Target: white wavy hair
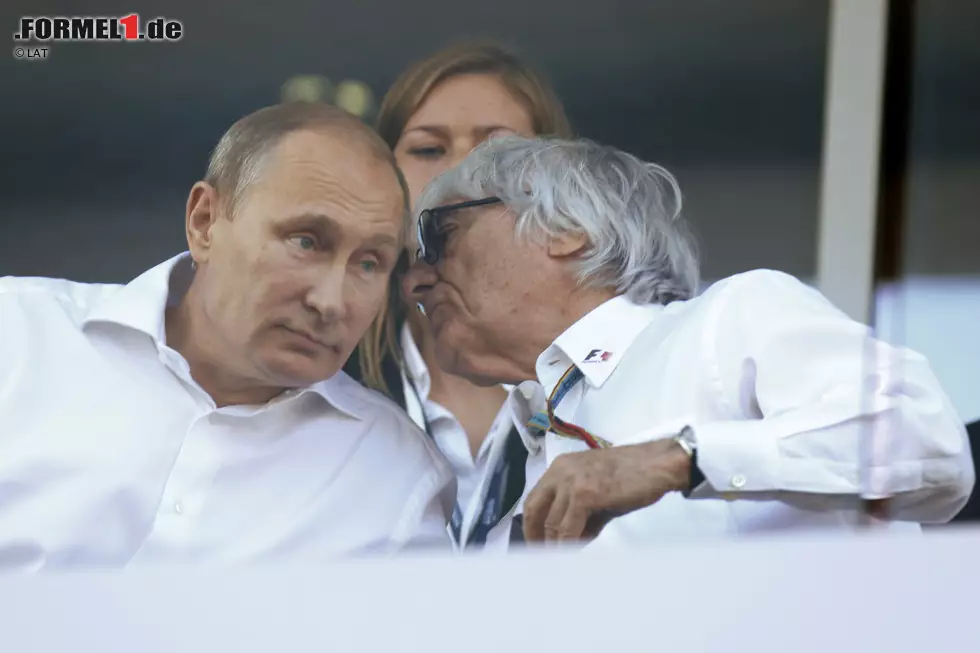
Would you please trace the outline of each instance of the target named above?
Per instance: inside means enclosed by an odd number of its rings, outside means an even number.
[[[509,136],[490,139],[476,148],[461,164],[433,180],[419,197],[415,213],[460,199],[478,199],[495,195],[517,214],[517,235],[555,235],[563,233],[585,233],[592,247],[580,261],[579,282],[592,287],[613,287],[637,304],[666,303],[692,298],[699,289],[699,263],[693,238],[680,216],[682,200],[677,180],[662,166],[645,162],[625,152],[584,139],[566,140]]]

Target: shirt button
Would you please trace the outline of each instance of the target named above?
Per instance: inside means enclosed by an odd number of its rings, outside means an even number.
[[[183,507],[181,503],[179,502],[175,502],[174,507],[174,509],[175,513],[179,515],[183,513]]]
[[[732,487],[738,489],[742,488],[746,482],[746,478],[741,475],[736,475],[732,477],[730,482]]]

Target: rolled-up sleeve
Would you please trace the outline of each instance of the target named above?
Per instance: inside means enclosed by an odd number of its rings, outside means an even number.
[[[891,520],[944,523],[953,517],[965,503],[974,485],[975,475],[965,428],[924,357],[910,350],[891,346],[874,338],[869,328],[848,318],[814,290],[785,274],[764,271],[746,275],[732,286],[718,311],[717,329],[704,356],[714,384],[732,416],[751,416],[692,425],[697,436],[699,465],[710,487],[702,487],[694,496],[711,496],[719,492],[782,492],[860,496],[867,499],[887,498]]]

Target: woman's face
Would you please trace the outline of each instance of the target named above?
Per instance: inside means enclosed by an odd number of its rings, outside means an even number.
[[[467,74],[449,78],[432,89],[425,101],[407,123],[402,135],[395,148],[395,157],[406,178],[413,202],[434,177],[457,164],[479,144],[492,135],[517,134],[530,137],[534,135],[531,117],[527,111],[511,94],[497,76],[489,74]]]

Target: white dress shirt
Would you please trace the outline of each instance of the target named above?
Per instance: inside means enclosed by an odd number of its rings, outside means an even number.
[[[537,360],[537,374],[548,395],[569,366],[576,365],[586,377],[561,402],[555,414],[618,446],[674,436],[687,424],[696,434],[699,467],[708,481],[689,499],[673,492],[651,506],[612,521],[591,546],[646,544],[673,537],[704,537],[804,529],[856,529],[864,523],[858,498],[891,497],[891,521],[884,528],[919,531],[918,522],[942,522],[951,518],[966,501],[975,480],[966,432],[923,357],[872,339],[868,328],[849,319],[817,292],[786,274],[761,269],[720,281],[696,299],[666,305],[636,305],[621,295],[603,304],[570,327]],[[532,488],[559,454],[587,450],[583,442],[548,433],[541,443],[529,439],[528,489]]]
[[[444,525],[454,494],[452,473],[430,442],[396,405],[341,374],[309,388],[290,392],[265,405],[218,408],[191,376],[186,360],[166,344],[164,310],[184,293],[191,274],[188,256],[181,255],[146,272],[127,285],[85,284],[46,278],[0,278],[0,569],[103,567],[165,563],[232,564],[275,560],[314,561],[358,553],[388,553],[419,544],[450,548]]]
[[[474,458],[466,431],[450,411],[429,398],[431,390],[431,376],[406,322],[400,335],[405,362],[402,372],[403,387],[408,414],[420,428],[425,428],[426,420],[432,438],[451,466],[457,478],[457,498],[463,517],[461,533],[468,535],[475,525],[485,499],[491,474],[504,452],[508,434],[522,415],[530,415],[528,407],[533,398],[543,396],[543,392],[536,382],[526,382],[518,386],[502,385],[508,395]],[[509,515],[503,524],[491,531],[485,546],[490,550],[506,548],[510,522]]]

